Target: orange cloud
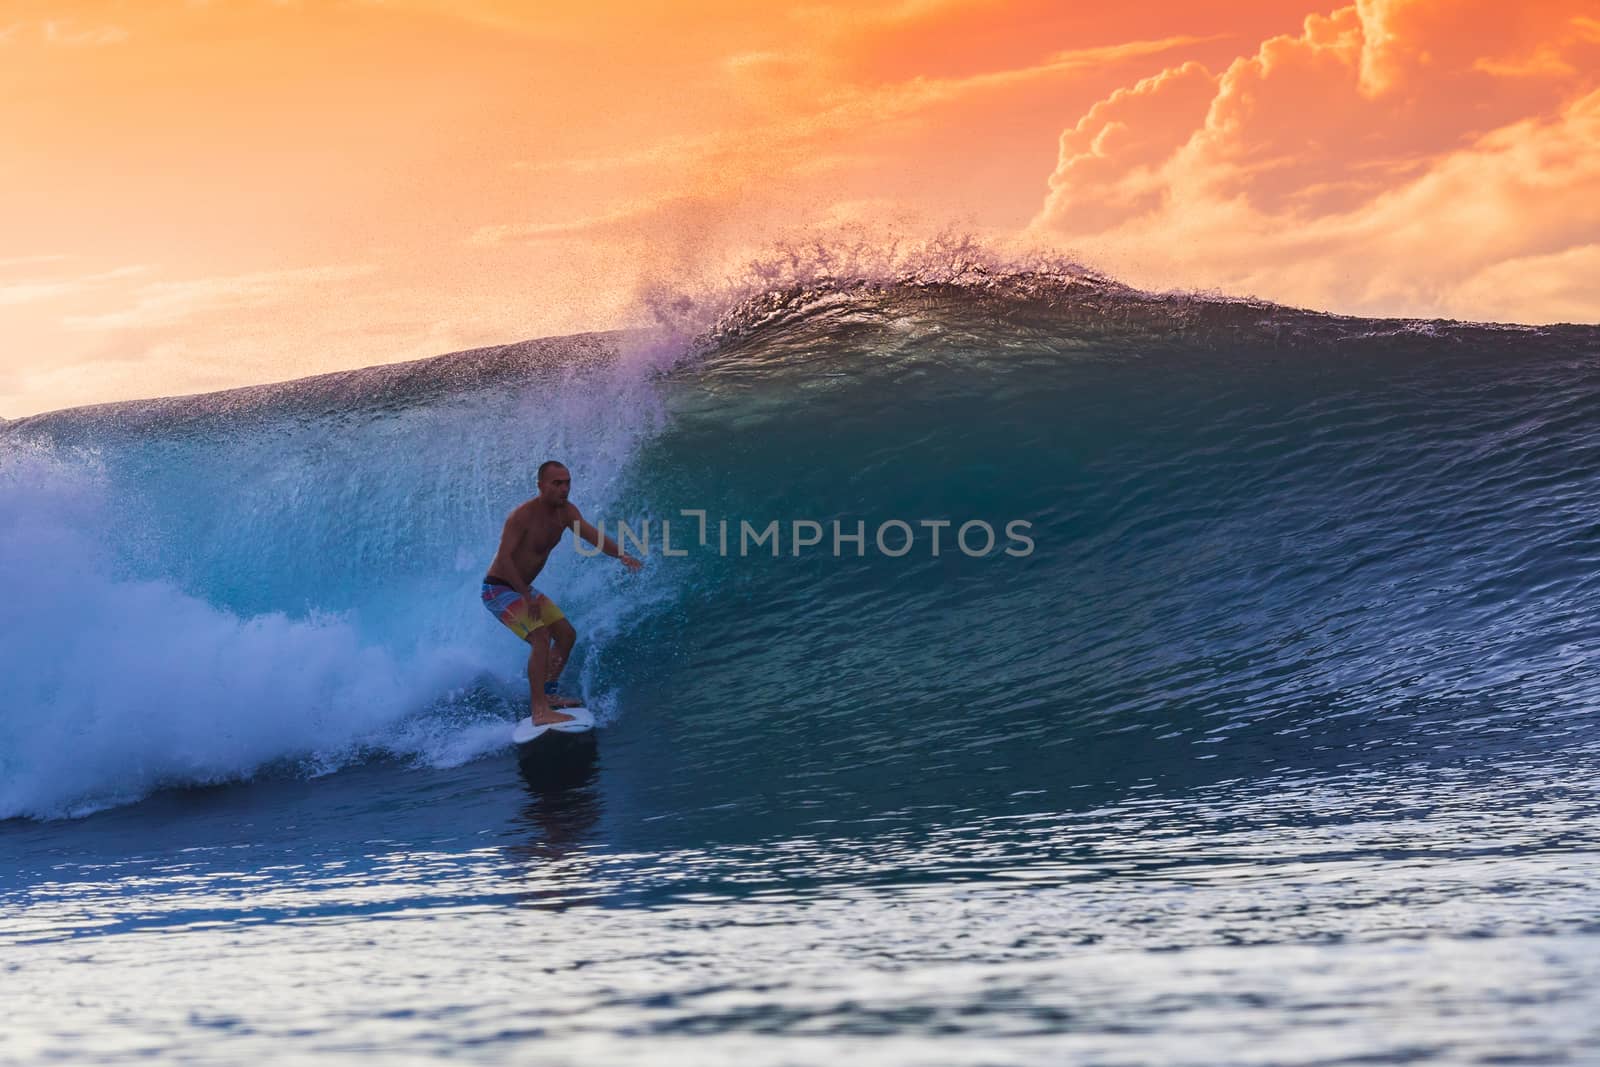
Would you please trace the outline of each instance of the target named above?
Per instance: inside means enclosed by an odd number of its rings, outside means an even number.
[[[1600,202],[1595,86],[1600,57],[1576,1],[1514,7],[1440,0],[1363,0],[1326,16],[1308,15],[1299,34],[1273,37],[1214,77],[1195,63],[1172,68],[1103,99],[1062,135],[1058,163],[1032,232],[1099,252],[1108,266],[1146,284],[1238,288],[1273,299],[1356,312],[1483,316],[1475,277],[1503,262],[1564,263],[1558,253],[1600,241],[1600,213],[1573,213],[1572,205]],[[1521,319],[1571,317],[1574,301],[1529,276],[1527,305],[1516,305],[1516,295],[1494,301]],[[1584,318],[1600,319],[1600,297],[1593,297]]]
[[[129,31],[121,26],[106,24],[90,26],[64,19],[47,19],[34,23],[19,21],[0,27],[0,45],[25,42],[31,40],[62,47],[99,47],[124,43],[131,37]]]
[[[147,265],[136,265],[92,273],[88,275],[6,282],[0,282],[0,305],[19,305],[79,295],[99,289],[110,283],[147,273],[151,268]],[[61,260],[67,257],[30,257],[22,262],[48,262]],[[7,261],[0,261],[0,268],[4,268]]]
[[[1046,208],[1052,226],[1072,232],[1088,228],[1103,228],[1158,208],[1165,182],[1154,170],[1187,141],[1201,122],[1217,92],[1217,80],[1198,63],[1188,62],[1136,83],[1095,104],[1074,127],[1061,135],[1060,163],[1049,181],[1052,192]]]
[[[65,316],[61,323],[69,329],[104,330],[170,325],[202,312],[249,307],[259,307],[291,301],[309,288],[341,283],[376,272],[377,268],[369,264],[323,266],[180,281],[146,283],[134,292],[132,305],[108,312]],[[112,277],[124,272],[111,272]]]

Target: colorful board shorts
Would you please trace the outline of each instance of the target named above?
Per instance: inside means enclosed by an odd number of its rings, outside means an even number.
[[[482,600],[487,610],[523,640],[528,641],[534,632],[565,618],[564,614],[554,601],[530,585],[531,598],[523,596],[510,586],[486,581],[482,586]]]

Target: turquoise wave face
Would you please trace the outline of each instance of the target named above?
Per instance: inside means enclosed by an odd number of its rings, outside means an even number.
[[[0,434],[0,574],[14,594],[0,610],[10,694],[0,706],[0,815],[55,815],[118,803],[163,785],[332,768],[379,752],[446,764],[494,751],[521,696],[522,650],[477,606],[476,589],[506,511],[530,494],[539,461],[563,458],[591,520],[654,527],[657,539],[643,576],[563,549],[544,581],[581,631],[575,683],[605,717],[652,716],[661,757],[638,768],[638,788],[708,805],[782,777],[769,814],[781,818],[813,781],[837,804],[899,790],[994,798],[1074,780],[1248,776],[1289,767],[1592,743],[1589,608],[1597,541],[1589,511],[1600,445],[1586,417],[1600,392],[1595,329],[1404,328],[1235,303],[1159,300],[1110,287],[816,291],[762,302],[691,357],[622,336],[485,352],[259,390],[21,420]],[[776,525],[781,541],[739,554],[739,532]],[[833,554],[833,525],[865,537]],[[794,552],[795,523],[822,540]],[[660,554],[663,520],[683,555]]]
[[[956,794],[976,804],[1022,791],[1104,780],[1258,777],[1294,768],[1514,754],[1594,741],[1596,692],[1583,663],[1595,649],[1588,613],[1600,547],[1587,503],[1598,476],[1596,330],[1402,329],[1236,305],[1205,306],[1180,330],[1171,309],[901,294],[834,305],[724,342],[705,363],[667,383],[667,426],[642,449],[628,501],[657,516],[694,508],[736,524],[805,519],[876,529],[885,521],[1028,522],[1029,555],[933,553],[926,539],[903,557],[818,546],[796,556],[696,550],[677,564],[677,611],[660,625],[622,636],[610,652],[634,671],[624,703],[659,717],[679,748],[667,766],[697,769],[686,789],[748,796],[775,771],[880,811],[885,792]],[[776,819],[798,795],[771,799]]]

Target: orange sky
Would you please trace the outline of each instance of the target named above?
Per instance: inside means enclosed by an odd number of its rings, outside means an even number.
[[[783,7],[737,2],[515,4],[509,0],[0,0],[0,417],[107,400],[198,391],[640,321],[634,297],[642,284],[712,278],[782,237],[852,225],[910,235],[952,224],[1006,249],[1059,249],[1135,285],[1210,289],[1344,312],[1527,322],[1600,321],[1600,50],[1600,1],[1361,0],[1343,8],[1277,1],[1081,5],[1052,0],[826,0]]]

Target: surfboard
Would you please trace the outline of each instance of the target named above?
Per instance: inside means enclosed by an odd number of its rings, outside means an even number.
[[[566,734],[585,733],[593,730],[595,723],[593,715],[588,709],[576,707],[554,709],[573,717],[572,719],[553,724],[536,726],[530,717],[525,717],[516,724],[512,733],[512,740],[518,744],[527,744],[536,740],[547,732],[557,732]]]

